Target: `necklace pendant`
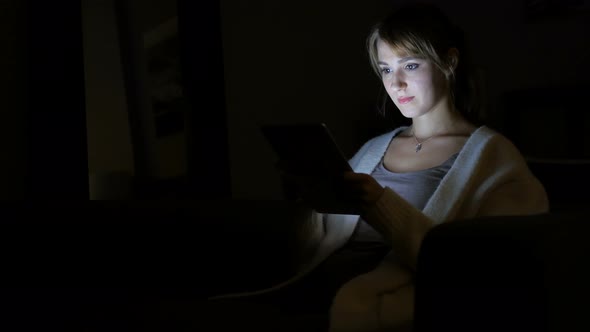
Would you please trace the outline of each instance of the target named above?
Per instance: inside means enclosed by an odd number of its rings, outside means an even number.
[[[420,143],[418,143],[415,148],[416,153],[420,151],[422,147],[422,144]]]

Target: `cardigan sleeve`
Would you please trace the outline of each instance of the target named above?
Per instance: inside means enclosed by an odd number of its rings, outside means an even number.
[[[363,219],[377,229],[388,241],[392,246],[393,250],[401,261],[414,270],[417,258],[421,243],[425,235],[433,226],[433,220],[417,209],[405,200],[391,189],[386,187],[378,200],[362,215]]]
[[[546,213],[549,209],[549,202],[544,187],[534,178],[514,179],[499,186],[489,193],[477,212],[477,216],[522,215]]]
[[[362,217],[366,221],[379,231],[389,242],[400,261],[414,270],[422,241],[426,234],[434,225],[434,221],[422,212],[410,204],[387,186],[378,200],[366,210]],[[481,203],[477,212],[474,217],[501,215],[524,215],[548,212],[549,205],[546,193],[541,183],[531,174],[527,172],[519,172],[517,176],[510,176],[508,181],[497,184],[494,188],[481,197]]]

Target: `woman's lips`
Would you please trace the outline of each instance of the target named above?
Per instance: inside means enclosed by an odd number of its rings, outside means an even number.
[[[398,102],[401,104],[406,104],[413,100],[414,99],[413,95],[412,97],[406,97],[398,98]]]

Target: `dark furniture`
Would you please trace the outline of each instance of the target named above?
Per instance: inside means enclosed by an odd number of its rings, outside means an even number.
[[[2,205],[3,219],[0,225],[0,259],[2,270],[0,293],[0,330],[11,331],[49,330],[54,331],[82,331],[87,328],[91,331],[135,331],[148,311],[165,299],[182,300],[198,300],[220,293],[254,290],[270,286],[288,277],[292,271],[290,255],[293,251],[293,220],[285,216],[284,210],[289,208],[288,203],[261,201],[200,201],[144,200],[85,202],[63,201],[6,203]]]
[[[588,257],[590,253],[590,213],[580,212],[566,212],[529,216],[510,216],[458,221],[437,226],[430,231],[424,240],[419,257],[416,276],[416,291],[415,332],[442,331],[479,331],[590,331],[590,321],[587,317],[590,310],[590,265]]]

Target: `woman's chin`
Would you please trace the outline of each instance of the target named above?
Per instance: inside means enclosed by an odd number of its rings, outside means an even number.
[[[422,115],[421,113],[410,110],[400,110],[401,113],[405,118],[412,119],[416,118]]]

